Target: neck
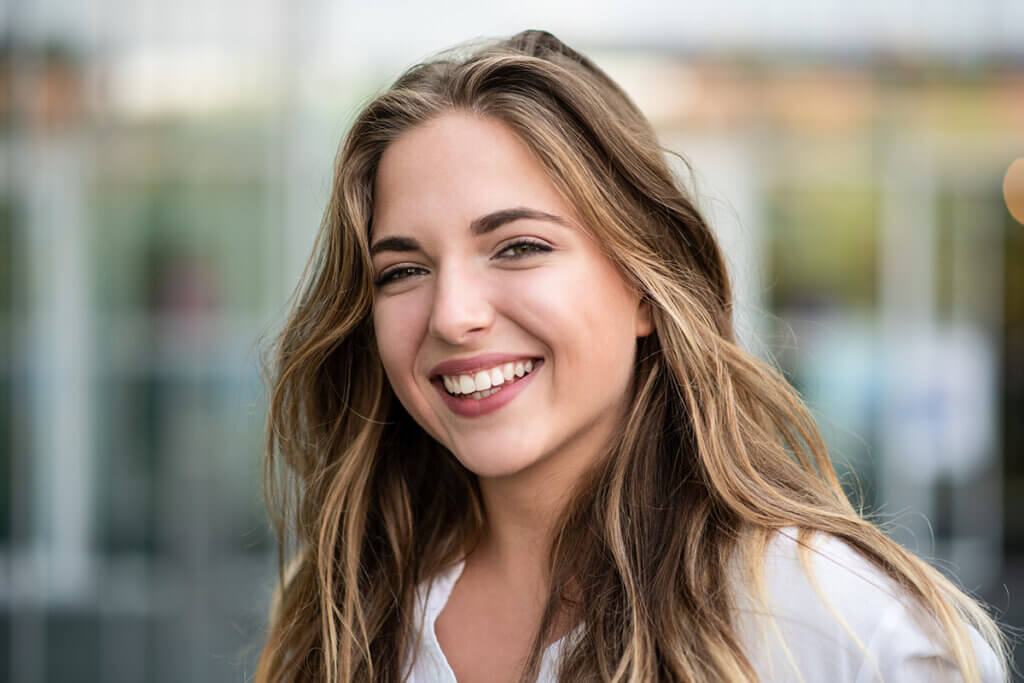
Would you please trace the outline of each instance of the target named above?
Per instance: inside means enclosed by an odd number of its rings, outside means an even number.
[[[556,530],[555,524],[567,505],[579,480],[593,464],[597,446],[592,442],[575,444],[540,460],[524,470],[502,477],[480,477],[480,484],[487,523],[481,543],[469,559],[499,576],[507,584],[546,592],[549,581],[547,573],[550,550]]]

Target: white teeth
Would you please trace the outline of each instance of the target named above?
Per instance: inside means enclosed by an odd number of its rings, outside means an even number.
[[[472,375],[442,376],[443,383],[449,393],[470,398],[483,398],[500,389],[505,384],[510,382],[531,372],[534,366],[532,359],[527,361],[509,362],[491,369],[479,371]]]
[[[489,372],[485,371],[479,371],[474,377],[474,383],[477,391],[482,391],[491,388],[491,381]]]

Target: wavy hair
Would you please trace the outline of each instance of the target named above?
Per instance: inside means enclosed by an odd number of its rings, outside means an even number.
[[[338,153],[332,192],[314,253],[267,366],[270,393],[264,487],[280,543],[280,577],[256,681],[401,681],[417,634],[413,621],[415,588],[470,552],[486,523],[476,478],[416,424],[393,394],[377,352],[372,322],[373,288],[368,245],[376,170],[384,150],[403,133],[446,112],[462,111],[501,120],[526,144],[622,273],[650,301],[656,333],[638,339],[632,401],[617,439],[579,482],[557,525],[549,559],[550,595],[521,678],[532,681],[559,611],[569,606],[586,627],[561,660],[560,681],[757,680],[734,625],[734,595],[722,588],[736,558],[761,582],[758,560],[774,530],[795,525],[803,542],[815,531],[840,537],[904,588],[934,617],[965,680],[979,681],[979,669],[964,624],[974,626],[1005,662],[1005,645],[996,624],[976,602],[857,513],[844,494],[814,422],[799,397],[776,369],[739,348],[733,336],[730,281],[713,233],[672,173],[649,123],[624,92],[592,62],[544,31],[525,31],[510,38],[448,52],[410,69],[360,112]]]

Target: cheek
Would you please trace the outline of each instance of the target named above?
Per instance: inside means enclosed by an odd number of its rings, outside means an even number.
[[[427,327],[427,319],[423,313],[422,301],[418,302],[411,292],[405,296],[384,300],[374,308],[373,321],[379,356],[389,383],[398,400],[416,423],[435,439],[443,443],[441,433],[432,422],[422,385],[417,382],[417,359],[422,346]]]
[[[385,300],[375,306],[373,314],[374,329],[380,358],[390,382],[399,396],[406,395],[405,386],[413,382],[416,356],[421,338],[419,316],[416,305],[397,298],[392,300]]]
[[[611,264],[595,263],[595,259],[580,259],[534,277],[525,278],[515,286],[505,288],[504,293],[510,302],[517,302],[517,317],[554,347],[560,347],[565,360],[585,359],[592,364],[597,360],[622,360],[624,353],[635,346],[635,316],[636,304],[629,289]]]

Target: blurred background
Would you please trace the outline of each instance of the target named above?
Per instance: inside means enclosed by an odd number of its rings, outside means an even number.
[[[897,540],[956,577],[965,589],[988,602],[1003,624],[1024,627],[1024,224],[1023,193],[1024,158],[1024,3],[1014,0],[756,2],[658,3],[647,0],[553,3],[531,0],[488,9],[466,0],[437,3],[253,0],[78,0],[4,0],[0,6],[0,643],[0,679],[20,683],[59,681],[217,681],[249,679],[261,641],[276,560],[260,492],[264,396],[259,373],[260,346],[278,330],[323,215],[337,146],[358,107],[414,61],[466,39],[544,27],[591,57],[621,83],[653,121],[665,144],[693,166],[672,158],[721,237],[735,279],[738,327],[746,348],[780,364],[814,410],[846,483]]]

